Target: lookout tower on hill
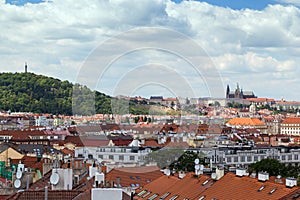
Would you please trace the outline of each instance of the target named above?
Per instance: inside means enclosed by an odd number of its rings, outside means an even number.
[[[27,63],[26,61],[25,64],[25,73],[27,73],[27,67],[28,69]]]

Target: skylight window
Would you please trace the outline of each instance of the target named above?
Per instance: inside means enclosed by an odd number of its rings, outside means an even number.
[[[166,197],[170,195],[170,192],[168,192],[166,193],[160,197],[160,200],[162,200],[166,198]]]
[[[208,179],[202,183],[203,186],[207,184],[209,181]]]
[[[257,191],[260,192],[265,188],[265,185],[264,185],[260,187]]]
[[[180,195],[176,195],[171,198],[170,199],[170,200],[174,200],[178,198],[179,196]]]
[[[151,192],[148,192],[141,197],[144,198],[148,196]]]
[[[202,196],[197,200],[201,200],[205,199],[206,196],[204,195]]]
[[[150,200],[151,200],[155,199],[158,195],[159,194],[153,194],[152,196],[147,199]]]
[[[278,188],[273,188],[269,193],[269,194],[273,194],[277,189]]]
[[[141,192],[136,195],[138,196],[142,196],[145,192],[146,194],[147,190],[145,190],[141,191]]]

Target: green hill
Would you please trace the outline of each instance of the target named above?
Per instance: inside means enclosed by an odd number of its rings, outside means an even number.
[[[147,105],[139,105],[134,102],[129,102],[129,108],[128,106],[128,102],[124,100],[118,100],[97,91],[92,91],[85,86],[77,84],[73,84],[67,81],[63,81],[49,77],[38,75],[31,73],[0,73],[0,110],[10,110],[13,112],[24,112],[45,113],[70,115],[75,114],[90,115],[96,113],[103,113],[108,114],[112,113],[128,114],[128,108],[130,113],[137,114],[148,114],[148,109]],[[72,105],[74,109],[72,111]],[[112,104],[112,99],[113,101],[113,107]]]

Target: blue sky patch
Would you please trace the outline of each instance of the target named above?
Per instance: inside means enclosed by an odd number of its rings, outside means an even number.
[[[232,9],[238,10],[243,9],[247,9],[262,10],[268,6],[269,5],[275,4],[279,4],[279,1],[273,0],[256,0],[258,1],[250,0],[196,0],[202,2],[206,2],[212,5],[214,5],[224,7],[228,7]],[[178,3],[182,2],[182,0],[171,0],[174,2]]]
[[[44,0],[6,0],[5,2],[8,4],[20,6],[26,5],[24,4],[28,3],[36,4],[39,3],[44,2]]]

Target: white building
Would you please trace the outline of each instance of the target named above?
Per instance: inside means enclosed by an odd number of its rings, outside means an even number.
[[[286,118],[281,124],[281,126],[280,133],[286,135],[300,135],[300,118]]]
[[[100,163],[104,161],[110,163],[123,164],[127,164],[142,165],[144,162],[145,157],[150,153],[152,152],[151,148],[139,147],[123,147],[115,146],[111,147],[107,146],[101,146],[103,147],[91,148],[87,147],[79,148],[75,149],[75,157],[82,157],[86,159],[94,159],[98,161]]]

